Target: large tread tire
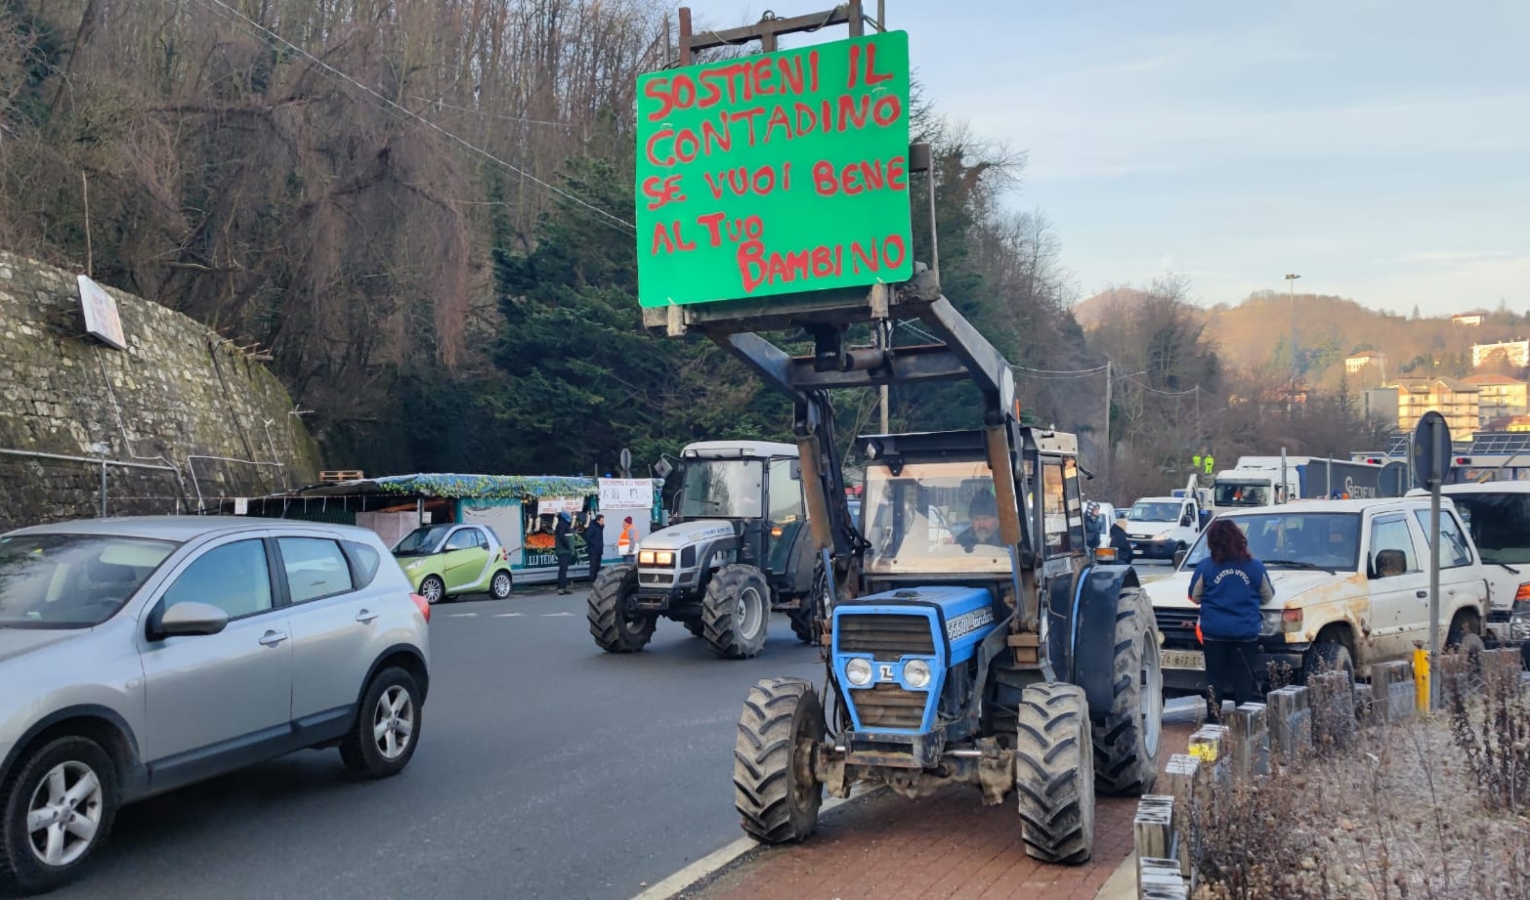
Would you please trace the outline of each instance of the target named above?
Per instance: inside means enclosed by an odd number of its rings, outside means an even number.
[[[590,631],[598,646],[610,653],[631,653],[640,651],[650,642],[656,626],[657,614],[630,614],[628,607],[637,590],[638,582],[637,567],[630,565],[619,565],[602,570],[597,577],[587,597],[587,616]]]
[[[800,598],[798,608],[790,612],[790,620],[793,633],[803,642],[810,645],[818,645],[820,641],[821,621],[827,614],[830,604],[827,597],[828,581],[820,565],[814,578],[811,592]]]
[[[1094,842],[1095,780],[1087,703],[1082,687],[1060,683],[1039,683],[1025,687],[1019,707],[1016,750],[1016,786],[1026,854],[1047,863],[1079,864],[1090,860]]]
[[[120,801],[117,767],[110,756],[95,742],[84,737],[68,736],[51,741],[26,757],[17,760],[11,775],[0,788],[0,893],[8,897],[14,892],[24,896],[50,891],[72,881],[89,863],[109,835]],[[32,836],[27,829],[28,808],[34,795],[54,768],[71,765],[76,776],[83,774],[77,767],[84,766],[95,776],[99,789],[99,802],[88,809],[78,808],[74,815],[94,816],[95,830],[77,857],[63,864],[51,865],[37,858],[32,848]],[[81,837],[74,828],[63,826],[77,840]],[[76,780],[69,789],[77,788],[82,781]]]
[[[1157,634],[1150,602],[1141,588],[1127,588],[1121,592],[1116,615],[1113,675],[1113,703],[1108,710],[1091,710],[1096,790],[1106,795],[1137,796],[1151,792],[1156,782],[1162,731],[1163,689]]]
[[[690,618],[681,621],[689,633],[694,637],[703,638],[705,635],[705,627],[700,618]]]
[[[747,659],[756,656],[765,644],[771,610],[771,593],[764,575],[754,566],[736,564],[726,566],[717,572],[708,585],[702,601],[704,636],[714,654],[723,659]],[[756,605],[753,631],[748,630],[749,615],[740,611],[740,599],[752,595],[753,601],[745,601]]]
[[[744,831],[764,843],[777,844],[803,840],[815,830],[824,788],[812,775],[813,747],[824,738],[825,726],[821,704],[810,681],[792,678],[772,678],[759,680],[751,689],[742,709],[734,753],[735,804]]]

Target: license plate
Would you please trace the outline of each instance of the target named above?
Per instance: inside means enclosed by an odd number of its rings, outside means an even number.
[[[1200,651],[1185,651],[1163,650],[1161,654],[1161,663],[1163,668],[1174,669],[1183,669],[1204,670],[1204,654]]]

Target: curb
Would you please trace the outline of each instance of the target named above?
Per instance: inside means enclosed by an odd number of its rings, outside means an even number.
[[[669,900],[692,888],[736,862],[754,850],[769,847],[751,837],[745,836],[690,864],[634,896],[631,900]],[[878,794],[883,790],[880,786],[864,793],[855,795],[847,799],[829,798],[820,810],[820,817],[849,804]]]
[[[1135,851],[1127,856],[1101,887],[1095,896],[1095,900],[1137,900],[1138,894],[1136,866],[1136,855]]]

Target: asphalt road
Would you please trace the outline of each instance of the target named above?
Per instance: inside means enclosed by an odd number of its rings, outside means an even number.
[[[435,607],[432,625],[433,678],[419,750],[405,773],[385,782],[360,782],[345,774],[335,751],[305,752],[122,810],[113,834],[82,880],[52,898],[129,900],[317,898],[329,899],[625,898],[742,835],[732,806],[731,753],[739,709],[751,683],[768,675],[796,675],[821,680],[817,651],[795,640],[784,617],[776,616],[765,651],[752,661],[721,661],[676,623],[661,622],[654,642],[640,654],[619,657],[598,651],[588,632],[582,592],[571,597],[519,596],[503,602],[461,602]]]

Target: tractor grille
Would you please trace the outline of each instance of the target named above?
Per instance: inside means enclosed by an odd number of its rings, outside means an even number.
[[[892,729],[917,730],[921,728],[926,704],[930,697],[929,693],[908,691],[895,684],[883,683],[867,689],[851,690],[849,694],[863,730]]]
[[[928,656],[936,654],[930,620],[922,616],[867,614],[862,615],[842,615],[837,619],[835,640],[840,653],[870,654],[876,660],[897,660],[906,654]]]
[[[1166,609],[1156,609],[1155,616],[1157,626],[1164,639],[1163,647],[1167,649],[1201,649],[1195,635],[1195,629],[1199,614],[1194,610]]]

